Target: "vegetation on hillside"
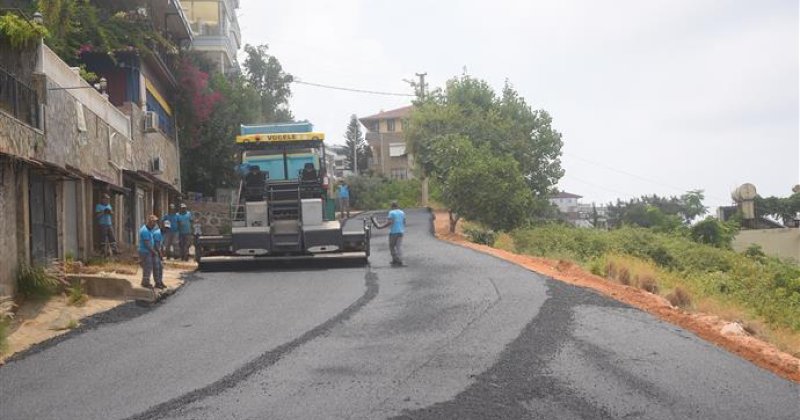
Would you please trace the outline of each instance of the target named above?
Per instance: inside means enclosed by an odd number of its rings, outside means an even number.
[[[725,249],[695,242],[685,236],[658,232],[638,227],[625,227],[608,231],[575,228],[563,225],[552,224],[533,228],[520,229],[511,233],[514,252],[576,261],[591,269],[595,274],[608,275],[608,261],[621,256],[651,263],[655,270],[654,274],[658,283],[666,285],[662,290],[682,286],[698,297],[711,297],[740,305],[772,326],[788,328],[800,333],[800,269],[797,265],[766,256],[754,250],[741,254]]]

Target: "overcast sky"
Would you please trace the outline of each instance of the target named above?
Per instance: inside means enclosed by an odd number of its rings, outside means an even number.
[[[356,0],[319,1],[305,0],[279,1],[243,0],[238,12],[244,43],[267,44],[289,73],[304,81],[369,90],[414,93],[405,81],[418,72],[427,72],[430,87],[442,86],[446,80],[464,72],[487,81],[498,90],[507,78],[534,109],[547,109],[564,141],[562,165],[566,172],[558,188],[584,196],[582,201],[599,203],[646,194],[677,195],[692,189],[705,189],[707,206],[728,205],[732,189],[745,182],[752,182],[762,196],[791,194],[791,187],[800,182],[799,20],[798,0],[680,0],[571,1],[567,0],[420,1]],[[334,143],[341,143],[351,113],[361,117],[409,104],[410,98],[352,93],[294,84],[290,107],[297,119],[308,119]]]

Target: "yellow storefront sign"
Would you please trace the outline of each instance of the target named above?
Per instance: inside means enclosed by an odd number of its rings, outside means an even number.
[[[324,140],[324,133],[316,132],[310,132],[308,133],[287,133],[265,134],[259,134],[241,135],[236,137],[236,143],[242,144],[243,143],[277,142],[305,141],[312,140]]]

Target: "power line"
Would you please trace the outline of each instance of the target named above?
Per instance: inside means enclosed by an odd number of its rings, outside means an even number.
[[[688,189],[682,188],[654,180],[629,172],[581,157],[571,153],[567,155],[569,156],[585,162],[591,164],[622,174],[656,185],[669,188],[673,190],[684,192],[690,191]],[[719,197],[711,196],[706,196],[706,197],[724,201],[726,200]]]
[[[329,85],[299,80],[295,79],[292,83],[294,83],[335,90],[347,91],[351,92],[369,94],[389,96],[415,97],[417,95],[411,94],[401,93],[380,91],[352,88]]]

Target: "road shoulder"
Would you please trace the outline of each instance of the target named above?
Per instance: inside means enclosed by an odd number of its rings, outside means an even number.
[[[87,293],[87,300],[82,305],[70,305],[65,294],[58,294],[44,300],[28,300],[21,303],[11,324],[11,332],[7,338],[8,347],[4,353],[0,354],[0,367],[8,360],[14,360],[27,354],[36,347],[56,339],[65,339],[68,333],[80,333],[87,326],[96,327],[101,314],[108,313],[126,304],[145,308],[150,305],[161,300],[174,293],[184,285],[186,276],[196,268],[194,263],[166,263],[164,273],[164,282],[167,288],[163,290],[142,288],[139,284],[142,271],[103,272],[71,274],[67,276],[71,281],[81,281]],[[121,310],[120,313],[131,314],[131,311]]]
[[[783,378],[800,383],[800,359],[778,349],[774,346],[755,337],[745,334],[731,334],[727,333],[731,323],[717,316],[700,313],[691,313],[673,306],[662,297],[637,288],[611,282],[601,277],[596,276],[569,262],[516,254],[484,245],[472,243],[459,233],[454,234],[449,232],[447,212],[434,212],[434,225],[437,238],[503,259],[532,271],[569,284],[592,289],[606,296],[652,314],[662,320],[681,327],[692,332],[703,339],[723,348]]]

